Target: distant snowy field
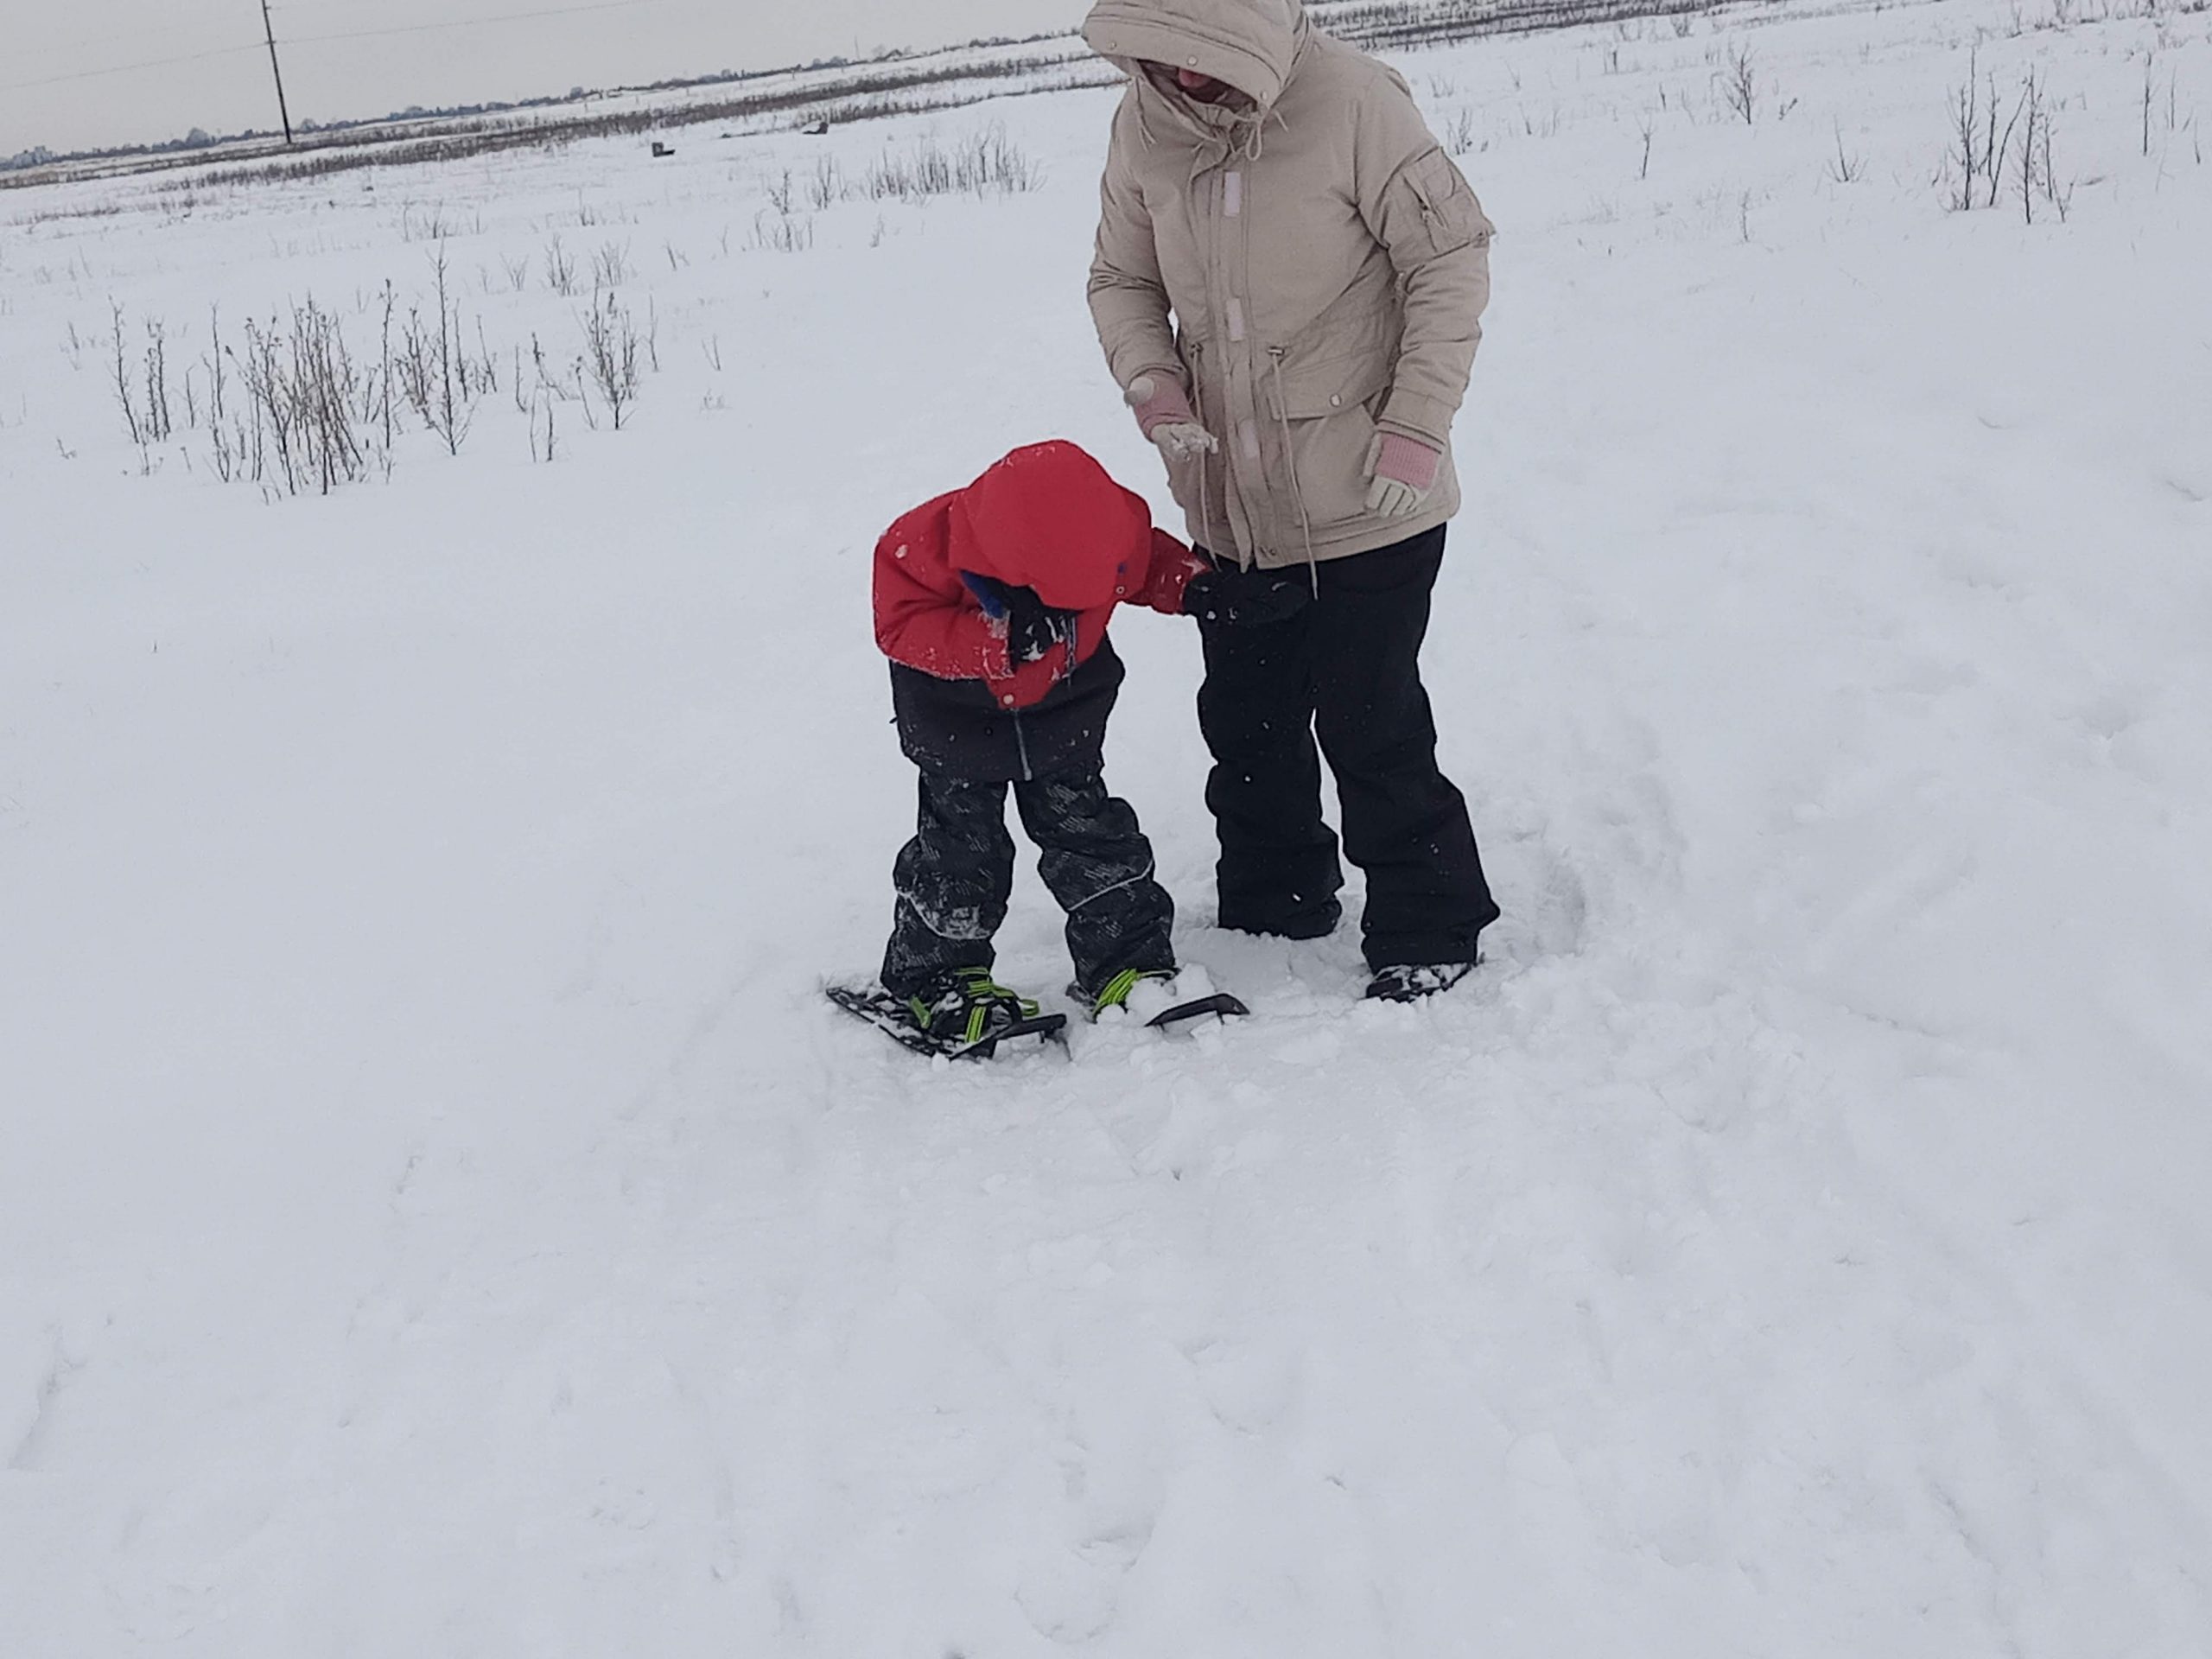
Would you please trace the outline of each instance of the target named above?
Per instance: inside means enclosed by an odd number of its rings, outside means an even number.
[[[1497,222],[1497,301],[1459,438],[1467,482],[1427,664],[1506,916],[1480,980],[1430,1007],[1359,1007],[1356,934],[1292,948],[1212,931],[1192,632],[1137,613],[1108,775],[1138,805],[1182,906],[1181,945],[1256,1014],[1185,1040],[1082,1028],[1074,1052],[931,1070],[823,1006],[820,982],[873,970],[912,799],[868,622],[868,555],[882,524],[1023,441],[1071,436],[1168,505],[1098,360],[1082,296],[1109,92],[1073,92],[833,133],[627,143],[178,198],[145,185],[0,194],[0,1653],[15,1659],[964,1655],[2063,1658],[2212,1654],[2212,13],[2055,19],[2046,1],[1767,10],[1467,45],[1401,60]],[[410,422],[385,476],[290,499],[219,481],[181,385],[209,340],[314,296],[373,364],[385,281],[423,306],[438,224],[466,326],[500,369],[457,459]],[[533,334],[563,374],[607,248],[659,360],[619,434],[559,404],[550,465],[506,378]],[[1974,41],[2007,112],[2031,66],[2051,101],[2056,202],[1948,213],[1937,177]],[[810,206],[809,181],[997,123],[1044,177],[1027,194]],[[149,317],[166,327],[176,436],[135,449],[111,390],[111,301],[139,381]],[[1001,970],[1052,998],[1065,977],[1057,915],[1025,863]],[[1751,54],[1754,121],[1724,101],[1735,50]],[[572,297],[545,280],[553,237],[581,266]]]

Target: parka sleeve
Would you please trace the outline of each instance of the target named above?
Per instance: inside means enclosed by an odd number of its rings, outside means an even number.
[[[1141,143],[1133,90],[1126,96],[1114,120],[1102,186],[1102,211],[1087,292],[1096,331],[1115,381],[1124,389],[1147,372],[1165,372],[1184,383],[1187,378],[1177,352],[1170,321],[1171,304],[1160,271],[1151,217],[1128,161],[1129,147]]]
[[[880,649],[892,660],[942,679],[1002,680],[1012,673],[1006,639],[995,632],[950,566],[932,556],[925,541],[894,525],[876,547],[873,579],[875,634]]]
[[[1481,337],[1480,318],[1491,294],[1490,253],[1493,229],[1465,179],[1428,129],[1402,78],[1385,71],[1362,100],[1356,137],[1356,188],[1360,213],[1387,253],[1400,278],[1404,296],[1404,326],[1399,364],[1377,427],[1441,448],[1446,447],[1452,420],[1464,399]]]
[[[1156,528],[1152,532],[1147,583],[1134,598],[1141,605],[1160,613],[1173,616],[1183,614],[1185,592],[1192,579],[1209,569],[1205,562],[1172,534]]]

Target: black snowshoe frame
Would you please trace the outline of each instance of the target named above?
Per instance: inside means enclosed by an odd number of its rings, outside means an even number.
[[[992,1031],[971,1043],[963,1039],[934,1036],[913,1025],[905,1001],[883,990],[826,986],[825,995],[836,1006],[878,1029],[911,1052],[927,1057],[985,1059],[994,1058],[1000,1044],[1032,1036],[1065,1044],[1066,1015],[1045,1013]]]

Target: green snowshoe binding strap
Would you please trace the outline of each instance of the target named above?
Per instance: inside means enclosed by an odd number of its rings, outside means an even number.
[[[909,998],[907,1005],[918,1028],[935,1037],[969,1044],[980,1043],[994,1031],[1039,1017],[1039,1004],[996,982],[986,969],[957,969],[931,992]]]
[[[1124,969],[1112,976],[1090,1001],[1093,1017],[1109,1009],[1126,1007],[1128,996],[1137,985],[1147,980],[1165,980],[1173,977],[1172,971],[1161,969],[1145,970]]]

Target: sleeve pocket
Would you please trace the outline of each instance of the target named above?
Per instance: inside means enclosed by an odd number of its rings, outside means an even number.
[[[1404,192],[1421,227],[1418,245],[1433,256],[1448,255],[1471,245],[1488,246],[1493,229],[1460,171],[1440,147],[1409,162],[1402,171],[1395,188]]]

